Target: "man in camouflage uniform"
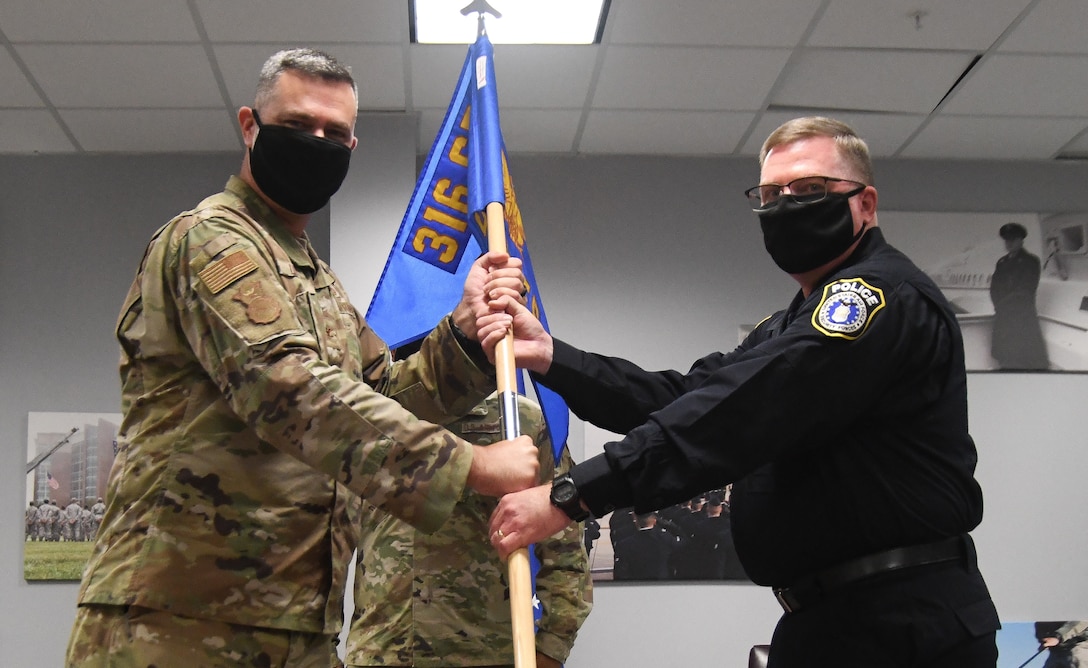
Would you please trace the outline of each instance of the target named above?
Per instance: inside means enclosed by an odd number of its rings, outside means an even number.
[[[35,533],[37,541],[46,541],[50,540],[50,504],[48,499],[44,499],[39,503],[38,510],[38,515],[36,521],[36,529]]]
[[[36,538],[37,530],[37,525],[39,514],[39,510],[37,505],[32,499],[28,504],[25,516],[25,524],[26,530],[25,541],[31,541]]]
[[[91,506],[92,522],[91,532],[89,538],[93,538],[97,533],[98,529],[101,524],[105,511],[105,505],[102,498],[100,496],[95,503]]]
[[[412,358],[397,363],[347,299],[343,287],[310,245],[304,230],[312,212],[324,205],[343,180],[352,147],[358,98],[350,72],[328,55],[306,48],[277,53],[262,68],[254,108],[241,107],[237,116],[247,149],[239,176],[231,177],[225,189],[169,222],[152,239],[119,317],[123,417],[106,496],[106,510],[78,597],[79,606],[66,660],[68,666],[296,666],[301,668],[339,666],[334,646],[342,624],[345,577],[357,538],[361,497],[427,532],[441,527],[467,486],[487,495],[523,487],[537,479],[537,453],[527,435],[486,448],[472,445],[437,425],[465,414],[493,389],[493,373],[474,338],[476,313],[487,312],[486,295],[516,294],[523,278],[517,263],[496,252],[477,260],[466,281],[463,301],[439,324]]]
[[[44,515],[45,535],[45,540],[55,542],[60,541],[60,530],[62,523],[62,512],[55,499],[49,501],[44,505],[45,511]]]
[[[94,538],[94,524],[93,515],[91,510],[89,504],[83,504],[80,516],[80,541],[88,541]]]
[[[80,524],[81,508],[80,504],[73,498],[64,510],[63,521],[63,538],[67,541],[77,541],[81,540]]]
[[[506,564],[488,542],[488,520],[498,501],[467,490],[444,526],[429,536],[368,503],[364,509],[355,582],[355,609],[347,641],[346,665],[353,667],[390,666],[438,667],[459,666],[511,666],[514,654]],[[573,524],[534,547],[541,566],[536,581],[536,591],[543,613],[535,639],[538,668],[557,668],[567,659],[577,632],[592,607],[591,577],[579,525]],[[485,445],[501,439],[500,410],[497,395],[493,395],[448,429],[471,442]],[[556,469],[551,443],[539,408],[527,398],[518,397],[521,433],[530,435],[539,448],[540,481],[551,481]],[[570,453],[565,448],[558,467],[561,473],[571,466]]]

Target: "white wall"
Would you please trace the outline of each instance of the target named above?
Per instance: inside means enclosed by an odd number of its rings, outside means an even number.
[[[21,562],[26,413],[41,410],[112,412],[118,411],[117,352],[112,330],[119,305],[150,234],[174,213],[219,189],[241,156],[55,157],[0,157],[0,434],[0,602],[0,666],[60,666],[74,610],[76,584],[24,583]],[[739,194],[758,174],[752,161],[667,158],[561,158],[514,155],[511,164],[534,262],[554,332],[577,345],[630,358],[652,368],[681,367],[708,350],[732,346],[740,327],[786,304],[794,289],[788,279],[768,271],[756,224]],[[1088,618],[1088,579],[1080,575],[1080,558],[1088,552],[1088,537],[1078,512],[1088,458],[1083,421],[1088,374],[971,374],[971,426],[979,446],[979,476],[986,494],[986,517],[976,533],[981,564],[1005,621]],[[779,610],[767,590],[734,584],[599,584],[594,609],[567,666],[744,666],[750,645],[768,640]],[[413,120],[392,114],[365,119],[351,177],[331,207],[331,261],[359,308],[364,311],[414,184]],[[1077,165],[893,162],[876,166],[883,207],[904,210],[1032,210],[1044,201],[1088,211],[1088,169]]]

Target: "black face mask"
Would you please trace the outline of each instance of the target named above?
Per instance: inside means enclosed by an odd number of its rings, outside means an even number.
[[[817,268],[836,258],[861,237],[865,230],[865,226],[854,235],[853,220],[849,205],[849,198],[861,192],[863,187],[844,193],[827,193],[824,198],[816,202],[797,202],[787,195],[769,209],[757,211],[764,237],[765,247],[776,264],[787,273],[800,274]]]
[[[258,127],[258,134],[249,153],[251,172],[258,188],[273,201],[287,210],[297,214],[309,214],[323,207],[340,187],[348,171],[351,154],[350,148],[343,144],[284,126],[262,124],[255,109],[253,115]]]

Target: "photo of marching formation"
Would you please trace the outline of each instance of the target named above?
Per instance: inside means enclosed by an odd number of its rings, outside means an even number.
[[[619,509],[598,520],[591,517],[585,524],[585,545],[590,557],[592,577],[596,581],[669,580],[682,581],[728,580],[750,582],[740,563],[734,547],[731,531],[729,502],[732,485],[695,496],[686,502],[655,511],[636,513],[630,509]]]
[[[108,474],[114,458],[121,414],[30,412],[28,417],[26,506],[23,572],[26,581],[78,581],[93,546],[93,540],[105,511],[104,498]]]

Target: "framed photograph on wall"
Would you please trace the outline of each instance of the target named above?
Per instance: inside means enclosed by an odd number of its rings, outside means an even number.
[[[629,508],[617,510],[601,518],[590,518],[585,524],[585,545],[589,555],[592,579],[596,582],[609,581],[750,581],[740,564],[733,545],[730,521],[730,486],[721,489],[711,490],[682,503],[650,513],[636,514]],[[603,444],[620,436],[585,423],[585,457],[589,458],[603,451]]]
[[[116,451],[121,414],[101,413],[31,412],[28,417],[25,515],[23,571],[26,581],[78,581],[93,546],[93,540],[105,509],[103,502],[108,476]]]
[[[997,634],[999,653],[998,668],[1021,668],[1076,667],[1088,664],[1088,621],[1074,621],[1002,622],[1002,627]]]
[[[881,211],[879,221],[890,243],[905,253],[937,283],[956,310],[963,334],[968,371],[1088,371],[1088,213],[1016,214]]]

